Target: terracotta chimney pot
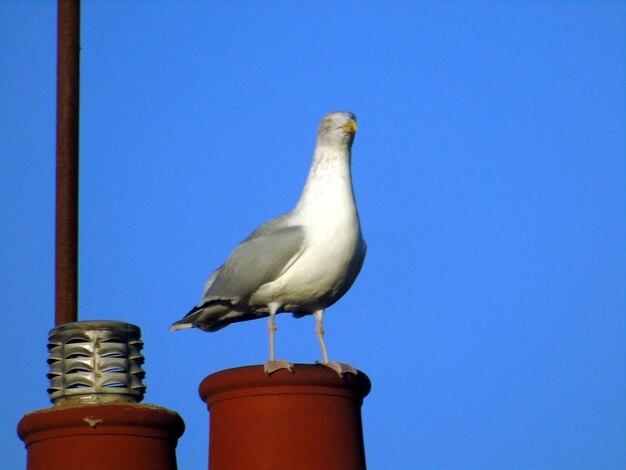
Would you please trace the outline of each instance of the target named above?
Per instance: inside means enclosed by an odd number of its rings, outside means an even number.
[[[58,406],[33,412],[24,416],[18,426],[18,434],[27,447],[27,470],[67,470],[78,469],[101,470],[177,470],[175,451],[177,441],[184,431],[184,423],[178,414],[170,410],[152,405],[129,403],[112,403],[77,406]]]
[[[321,470],[360,470],[365,468],[365,461],[361,415],[362,400],[370,392],[371,384],[365,373],[339,375],[323,365],[295,364],[293,373],[282,369],[269,376],[265,374],[261,365],[250,366],[224,370],[206,377],[200,385],[200,396],[207,404],[210,413],[209,470],[249,469],[254,470],[308,469]]]

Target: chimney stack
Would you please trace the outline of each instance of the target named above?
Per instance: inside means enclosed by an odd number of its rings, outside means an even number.
[[[49,332],[49,395],[55,406],[24,415],[18,426],[18,434],[27,447],[27,470],[59,470],[78,469],[101,470],[177,470],[175,451],[178,439],[184,431],[184,423],[176,412],[158,406],[139,404],[145,392],[141,334],[138,326],[116,321],[82,321],[60,325]]]
[[[200,385],[199,392],[210,413],[209,470],[246,469],[282,469],[315,470],[326,469],[359,470],[366,469],[361,416],[361,404],[371,387],[370,379],[363,373],[340,375],[323,365],[295,364],[293,372],[282,369],[269,376],[265,374],[262,365],[242,367],[220,371],[205,378]]]

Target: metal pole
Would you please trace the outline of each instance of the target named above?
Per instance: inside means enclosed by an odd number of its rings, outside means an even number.
[[[79,58],[80,36],[80,0],[58,0],[57,72],[57,149],[56,205],[55,310],[55,325],[77,321],[78,219],[78,161],[79,115]]]

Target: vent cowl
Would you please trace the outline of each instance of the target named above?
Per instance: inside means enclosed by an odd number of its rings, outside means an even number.
[[[56,405],[115,402],[113,401],[140,402],[143,398],[146,388],[143,382],[145,374],[142,368],[144,358],[141,352],[143,345],[140,328],[131,324],[115,321],[81,321],[60,325],[50,331],[48,348],[49,354],[48,363],[51,369],[47,375],[50,380],[48,391],[51,401]]]

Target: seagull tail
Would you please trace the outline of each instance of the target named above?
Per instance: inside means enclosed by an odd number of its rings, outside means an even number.
[[[193,308],[185,317],[171,325],[168,331],[176,331],[195,327],[204,331],[213,332],[225,327],[233,321],[231,318],[240,314],[240,312],[234,311],[231,306],[212,301]]]
[[[181,323],[183,320],[180,321],[175,323],[170,326],[169,331],[175,331],[192,328],[194,324],[188,323]]]
[[[194,307],[185,317],[175,323],[170,327],[170,331],[176,331],[195,327],[208,332],[218,331],[232,323],[252,320],[268,316],[269,314],[263,311],[255,312],[236,310],[230,302],[224,303],[217,301],[210,301],[198,306]]]

